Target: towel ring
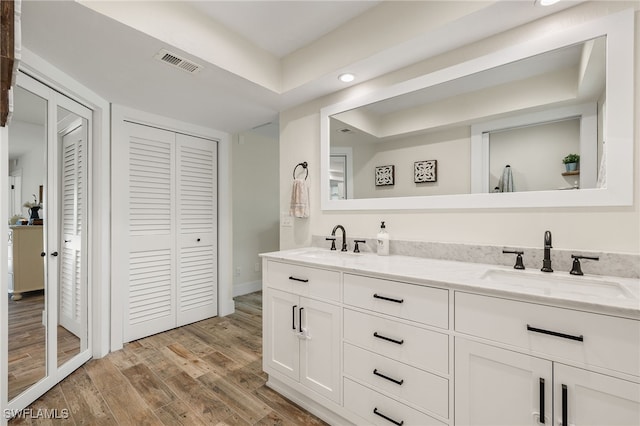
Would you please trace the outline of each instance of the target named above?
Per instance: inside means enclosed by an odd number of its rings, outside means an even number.
[[[296,165],[293,171],[293,179],[296,179],[296,170],[300,165],[306,171],[305,180],[308,178],[308,172],[309,174],[308,168],[308,164],[305,160],[305,162],[299,163]]]

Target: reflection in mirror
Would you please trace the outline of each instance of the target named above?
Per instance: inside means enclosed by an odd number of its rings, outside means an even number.
[[[540,191],[596,187],[603,136],[598,134],[598,128],[602,128],[602,107],[606,99],[606,35],[598,38],[551,51],[405,94],[331,115],[329,119],[330,150],[332,154],[337,150],[350,149],[353,153],[353,191],[348,191],[346,198],[363,199],[372,198],[464,194],[479,192]],[[414,163],[437,160],[437,179],[426,182],[414,178]],[[375,166],[395,165],[395,184],[391,186],[375,186]],[[572,152],[581,156],[578,170],[567,174],[562,159]],[[512,185],[502,185],[499,180],[510,171]],[[339,186],[332,181],[330,198],[334,200],[334,189]],[[529,117],[541,116],[536,122]]]
[[[58,316],[57,339],[58,365],[61,365],[87,348],[88,341],[87,328],[87,299],[86,242],[86,195],[86,164],[88,125],[87,120],[59,106],[57,110],[58,127],[57,132],[60,165],[60,230],[61,234],[60,273],[58,284]]]
[[[20,87],[15,87],[13,119],[8,129],[9,137],[9,175],[13,177],[13,186],[10,190],[9,215],[10,219],[9,238],[8,322],[8,400],[12,399],[46,376],[46,326],[42,323],[46,309],[45,291],[46,285],[46,265],[42,256],[47,214],[43,201],[47,198],[40,197],[40,188],[46,188],[47,106],[46,100]]]

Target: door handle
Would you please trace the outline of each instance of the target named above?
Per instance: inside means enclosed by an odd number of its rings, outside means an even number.
[[[300,307],[298,313],[299,311],[299,332],[302,333],[302,312],[304,308],[302,307]]]
[[[296,329],[295,320],[295,310],[297,306],[298,305],[293,305],[292,308],[292,329],[294,330]]]
[[[545,424],[545,381],[542,377],[539,380],[539,415],[539,423],[544,424]]]
[[[568,390],[566,385],[562,383],[562,426],[568,426],[568,400],[567,402],[568,396]]]

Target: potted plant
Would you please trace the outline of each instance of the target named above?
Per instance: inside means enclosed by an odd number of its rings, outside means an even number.
[[[578,165],[580,157],[579,154],[568,154],[568,155],[564,157],[562,161],[565,165],[566,171],[569,172],[578,170]]]

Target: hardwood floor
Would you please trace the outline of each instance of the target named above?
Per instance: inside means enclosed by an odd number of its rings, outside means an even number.
[[[90,361],[32,404],[32,412],[41,409],[69,410],[69,418],[64,420],[48,420],[12,419],[11,425],[44,424],[99,425],[324,425],[324,422],[265,386],[266,375],[262,370],[262,293],[258,292],[236,298],[236,312],[230,316],[212,318],[126,344],[122,350],[114,352],[104,358]]]
[[[44,309],[44,292],[38,291],[24,294],[22,299],[15,301],[8,299],[8,391],[9,400],[13,398],[45,376],[45,328],[42,322],[42,313]],[[61,365],[75,355],[80,352],[80,339],[62,327],[58,325],[58,364]]]

